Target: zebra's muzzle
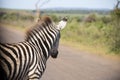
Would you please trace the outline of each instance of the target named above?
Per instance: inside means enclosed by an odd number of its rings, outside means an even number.
[[[51,57],[53,58],[57,58],[58,54],[58,51],[54,50],[52,50],[51,53]]]

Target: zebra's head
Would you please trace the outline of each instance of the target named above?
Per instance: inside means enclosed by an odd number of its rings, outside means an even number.
[[[57,27],[58,31],[57,37],[56,35],[56,40],[54,41],[51,51],[50,49],[50,54],[52,58],[57,58],[58,52],[59,43],[60,35],[60,30],[61,30],[66,26],[67,22],[67,17],[65,17],[58,23]]]
[[[51,51],[50,49],[50,54],[52,58],[57,58],[58,53],[58,49],[60,36],[60,32],[59,32],[54,43],[53,44]]]
[[[60,32],[66,25],[67,21],[67,17],[64,17],[57,25],[52,21],[50,17],[46,16],[42,17],[38,23],[30,29],[27,31],[26,41],[33,45],[37,47],[40,51],[40,52],[42,51],[46,59],[47,58],[50,56],[54,58],[57,58],[58,53],[58,49],[60,36]],[[41,48],[43,50],[40,50]]]

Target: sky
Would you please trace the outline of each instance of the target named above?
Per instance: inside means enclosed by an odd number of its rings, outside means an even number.
[[[39,5],[40,9],[47,8],[45,9],[50,8],[83,8],[98,9],[113,9],[117,1],[118,0],[40,0]],[[35,9],[35,5],[38,0],[0,0],[0,6],[1,8],[5,8],[20,9]],[[42,5],[43,4],[45,5]]]

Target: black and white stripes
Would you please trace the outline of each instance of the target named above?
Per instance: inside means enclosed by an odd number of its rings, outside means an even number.
[[[60,22],[57,26],[49,17],[44,17],[32,28],[27,32],[27,36],[24,42],[17,43],[13,44],[4,44],[0,43],[0,79],[3,80],[39,80],[43,73],[46,67],[46,62],[49,57],[50,56],[54,58],[56,58],[58,53],[58,49],[60,36],[60,29],[64,27],[66,25],[62,25],[64,23],[65,24],[66,24],[66,22],[63,18],[62,23],[62,24]]]

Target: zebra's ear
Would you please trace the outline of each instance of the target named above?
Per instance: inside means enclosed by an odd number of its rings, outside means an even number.
[[[65,17],[58,23],[57,28],[58,30],[62,30],[64,27],[65,29],[65,27],[67,23],[67,17]]]

